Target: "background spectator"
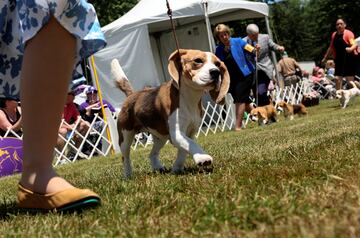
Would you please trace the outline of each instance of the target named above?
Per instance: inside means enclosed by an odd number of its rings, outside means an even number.
[[[356,63],[357,61],[355,55],[357,55],[357,51],[354,51],[355,47],[351,47],[355,45],[354,35],[351,31],[346,29],[346,24],[344,20],[340,18],[336,22],[336,31],[332,33],[330,45],[323,59],[322,58],[322,63],[324,63],[331,52],[333,56],[335,63],[335,70],[336,88],[337,90],[342,88],[343,77],[345,77],[346,81],[353,81],[356,69]]]
[[[92,122],[94,118],[96,113],[98,113],[100,117],[103,117],[101,107],[100,101],[98,97],[98,92],[96,88],[92,86],[91,86],[86,89],[85,88],[86,97],[87,97],[86,101],[82,103],[79,107],[79,110],[81,115],[83,119],[91,123]],[[109,109],[111,112],[115,112],[115,108],[107,101],[103,100],[104,107]]]
[[[327,60],[325,66],[325,70],[326,76],[330,79],[334,79],[335,75],[334,77],[335,73],[335,64],[334,60]]]
[[[254,46],[258,45],[260,49],[257,57],[256,67],[257,73],[257,79],[255,85],[254,83],[253,91],[255,98],[258,98],[258,102],[255,103],[260,106],[268,105],[270,103],[269,98],[267,95],[268,91],[268,87],[270,82],[273,75],[274,67],[270,57],[270,52],[273,51],[284,52],[285,48],[273,42],[267,34],[259,34],[259,27],[255,24],[249,24],[246,29],[247,35],[244,39],[247,43]],[[254,59],[254,56],[249,59]],[[253,63],[255,66],[255,61]]]
[[[94,123],[95,115],[97,114],[102,118],[103,118],[100,100],[99,100],[98,96],[98,92],[96,88],[92,86],[91,86],[84,90],[87,98],[88,99],[79,106],[79,110],[82,118],[86,121],[90,123],[90,124],[93,123],[93,128],[97,131],[101,133],[103,129],[104,125],[103,121],[99,119],[97,119]],[[107,108],[113,113],[115,112],[115,108],[107,101],[103,100],[104,107]],[[92,148],[87,142],[84,147],[84,153],[88,155]],[[98,139],[98,135],[90,135],[89,139],[94,145]],[[101,149],[101,141],[98,145],[98,149]]]
[[[64,107],[63,116],[63,120],[67,123],[63,123],[60,127],[59,130],[59,134],[61,134],[66,139],[70,137],[74,136],[74,139],[75,145],[78,149],[82,141],[82,138],[77,134],[72,135],[72,133],[76,125],[78,124],[77,128],[76,129],[81,135],[85,135],[86,133],[89,129],[89,123],[83,120],[82,119],[78,110],[77,106],[74,102],[75,92],[71,90],[70,90],[67,95],[66,103]],[[60,136],[58,139],[57,148],[62,149],[65,143],[64,138],[63,140]]]
[[[0,136],[4,136],[9,129],[13,130],[14,132],[20,136],[22,135],[21,111],[21,109],[18,104],[19,99],[15,97],[7,96],[9,97],[1,98],[0,101]],[[8,136],[15,136],[11,133],[9,133]]]
[[[299,65],[296,60],[290,57],[288,57],[287,53],[284,51],[281,58],[278,63],[277,66],[278,71],[284,82],[284,85],[287,86],[295,85],[299,82],[301,78],[297,73],[298,72],[302,72],[302,71]]]

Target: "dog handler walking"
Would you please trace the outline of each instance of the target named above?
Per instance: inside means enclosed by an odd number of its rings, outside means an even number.
[[[1,59],[0,70],[0,76],[2,80],[0,86],[0,94],[7,96],[21,96],[23,132],[23,170],[18,188],[18,207],[34,211],[50,211],[55,210],[60,211],[75,210],[100,204],[100,199],[98,195],[90,190],[76,188],[56,173],[52,166],[53,153],[69,82],[76,64],[78,64],[82,58],[86,58],[105,46],[105,41],[93,6],[85,0],[35,0],[31,1],[21,0],[1,0],[0,5],[0,29],[1,33],[0,48]],[[51,102],[51,107],[45,107],[44,102]],[[44,115],[47,119],[44,124]],[[22,82],[19,87],[20,77]]]
[[[260,34],[258,26],[255,24],[249,24],[246,29],[247,35],[244,39],[247,43],[254,46],[259,45],[260,48],[254,63],[256,67],[256,83],[254,87],[253,86],[253,91],[257,98],[256,102],[257,106],[261,106],[268,105],[270,102],[269,98],[267,94],[269,85],[273,75],[274,67],[272,60],[271,62],[270,53],[272,51],[276,51],[282,53],[286,49],[282,46],[277,44],[270,38],[268,34]]]
[[[336,89],[338,90],[342,88],[342,81],[344,76],[348,83],[350,81],[354,81],[354,77],[356,68],[356,59],[357,51],[354,51],[353,48],[355,44],[354,35],[350,30],[346,29],[346,24],[344,20],[340,18],[336,22],[336,31],[332,33],[330,45],[323,59],[322,58],[322,63],[324,63],[331,52],[333,56],[335,61],[335,67]]]
[[[241,131],[243,116],[245,111],[251,111],[251,105],[250,94],[253,83],[253,76],[255,69],[252,63],[247,58],[244,52],[247,51],[255,57],[255,52],[260,49],[252,46],[242,39],[240,38],[234,38],[230,37],[230,31],[229,27],[223,24],[220,24],[215,27],[214,35],[220,43],[219,44],[216,49],[216,54],[225,64],[228,69],[230,76],[230,85],[229,92],[232,96],[234,100],[236,113],[235,131]]]

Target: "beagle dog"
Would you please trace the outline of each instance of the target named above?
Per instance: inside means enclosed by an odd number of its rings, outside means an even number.
[[[297,114],[300,116],[303,115],[307,115],[308,111],[307,113],[306,107],[302,104],[291,104],[285,102],[285,101],[281,101],[277,104],[277,108],[282,110],[284,113],[284,117],[287,119],[293,120],[294,119],[294,115]]]
[[[257,121],[259,125],[264,125],[272,122],[276,122],[276,111],[273,105],[272,101],[270,101],[270,104],[265,106],[257,107],[251,110],[250,113],[250,119],[253,121]]]
[[[146,131],[152,134],[154,143],[149,157],[153,171],[164,171],[164,167],[159,159],[159,151],[165,144],[168,139],[178,149],[177,156],[172,168],[173,173],[181,173],[184,169],[184,165],[187,154],[191,155],[198,166],[207,166],[213,164],[213,157],[208,154],[194,141],[194,137],[201,124],[203,112],[202,107],[202,97],[204,92],[208,91],[213,100],[219,104],[224,104],[226,94],[229,88],[230,79],[228,71],[224,63],[217,58],[213,53],[196,50],[189,50],[181,49],[172,53],[169,58],[168,69],[170,75],[172,79],[156,88],[150,88],[135,92],[133,90],[116,59],[111,62],[112,71],[116,78],[117,87],[127,95],[119,114],[117,124],[119,136],[119,143],[124,165],[124,174],[126,178],[132,176],[132,167],[130,157],[130,150],[135,134]]]
[[[341,89],[336,91],[336,99],[337,97],[340,101],[340,104],[342,108],[342,109],[346,108],[351,98],[355,97],[360,95],[360,90],[357,86],[355,82],[351,81],[348,83],[352,85],[352,88],[351,88],[347,90]]]

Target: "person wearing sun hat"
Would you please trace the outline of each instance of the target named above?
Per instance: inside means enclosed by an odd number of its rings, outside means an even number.
[[[84,102],[79,106],[79,110],[81,115],[84,119],[85,120],[91,123],[95,117],[95,113],[99,113],[99,114],[102,118],[101,106],[100,101],[98,95],[98,91],[94,86],[90,86],[85,89],[85,93],[87,98],[85,102]],[[105,108],[109,108],[110,112],[115,112],[115,108],[106,100],[103,100],[103,104]]]
[[[86,101],[80,104],[79,109],[81,116],[84,120],[91,124],[93,124],[93,128],[99,132],[101,132],[103,128],[104,124],[102,120],[98,117],[95,122],[93,122],[96,117],[96,113],[97,115],[98,113],[99,117],[103,117],[102,113],[101,104],[98,95],[98,90],[93,86],[88,86],[84,91],[86,95]],[[103,104],[105,108],[108,108],[113,114],[115,111],[115,109],[107,100],[103,100]],[[84,146],[84,152],[86,155],[88,151],[92,150],[91,146],[87,143]],[[94,142],[98,139],[96,135],[93,135],[88,138]],[[98,146],[101,146],[100,142]]]
[[[4,97],[0,97],[0,135],[1,137],[5,136],[6,132],[10,129],[18,135],[21,136],[22,132],[21,115],[21,110],[18,103],[20,99],[14,96],[2,96]],[[9,133],[8,136],[15,136],[11,133]]]

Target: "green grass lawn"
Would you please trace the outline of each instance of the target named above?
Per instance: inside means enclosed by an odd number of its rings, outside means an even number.
[[[0,179],[0,236],[49,237],[207,237],[360,237],[360,97],[346,109],[340,110],[338,100],[321,101],[321,105],[308,108],[310,115],[286,122],[281,115],[278,122],[268,126],[260,127],[253,123],[240,133],[231,131],[200,137],[197,142],[215,159],[213,170],[199,170],[189,157],[186,165],[187,169],[185,175],[162,174],[152,173],[147,157],[150,148],[133,151],[134,177],[130,180],[123,180],[121,159],[116,157],[98,158],[58,167],[58,172],[79,187],[89,187],[101,195],[103,203],[101,207],[78,214],[61,214],[31,215],[19,213],[16,208],[16,186],[19,175]],[[170,144],[161,151],[161,157],[166,167],[170,168],[177,152]]]

